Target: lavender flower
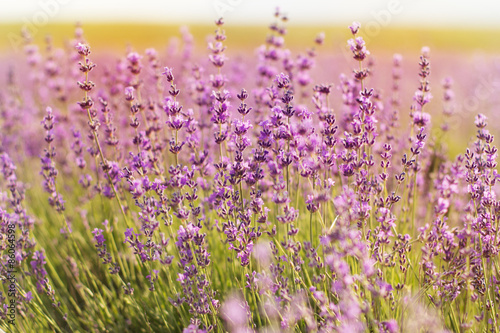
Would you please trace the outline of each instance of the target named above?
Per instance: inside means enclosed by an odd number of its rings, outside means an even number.
[[[499,175],[494,108],[498,103],[497,67],[488,56],[473,66],[462,66],[463,56],[457,52],[453,57],[438,55],[432,64],[438,74],[448,67],[458,69],[442,81],[442,105],[432,99],[430,49],[423,47],[418,60],[418,79],[405,76],[407,65],[400,54],[375,62],[367,47],[377,41],[364,38],[358,21],[349,26],[348,52],[355,61],[344,69],[335,52],[319,47],[327,42],[322,32],[305,45],[288,48],[288,15],[278,8],[254,56],[230,39],[234,30],[220,19],[215,22],[215,35],[207,39],[207,48],[199,50],[187,27],[180,28],[180,39],[171,38],[164,52],[150,48],[142,52],[131,42],[123,56],[88,46],[80,24],[61,48],[49,37],[39,46],[25,29],[21,38],[10,41],[23,47],[24,65],[7,51],[0,66],[0,143],[0,275],[5,278],[0,289],[0,317],[5,331],[14,312],[26,331],[108,331],[231,332],[283,331],[334,332],[413,332],[423,327],[431,331],[494,331],[499,325]],[[456,156],[470,131],[474,131],[474,140]],[[461,109],[482,108],[475,120]],[[42,172],[31,172],[38,157]],[[45,192],[48,200],[37,200]]]

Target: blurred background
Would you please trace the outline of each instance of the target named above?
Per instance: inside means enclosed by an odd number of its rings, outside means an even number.
[[[387,49],[412,47],[424,44],[431,46],[438,45],[443,49],[449,50],[496,51],[500,49],[500,2],[488,0],[467,1],[439,0],[364,0],[355,2],[318,0],[301,1],[297,0],[278,1],[260,0],[168,0],[164,1],[156,0],[88,0],[84,1],[70,0],[22,0],[22,1],[0,1],[0,48],[18,49],[21,27],[27,28],[35,38],[42,39],[48,33],[54,35],[56,41],[66,37],[68,28],[78,22],[83,24],[88,40],[95,46],[112,48],[123,47],[129,43],[145,47],[159,45],[171,36],[179,35],[179,25],[189,25],[195,37],[203,37],[214,29],[207,30],[216,18],[223,17],[230,29],[226,29],[230,42],[253,45],[262,41],[265,28],[272,20],[275,9],[278,5],[289,18],[290,38],[287,42],[290,47],[301,44],[303,39],[315,34],[319,28],[326,32],[331,42],[344,39],[345,27],[354,20],[363,23],[368,46],[374,45]],[[196,39],[203,44],[203,39]]]
[[[454,78],[458,118],[454,131],[467,130],[478,112],[486,113],[494,123],[500,121],[500,1],[484,0],[469,1],[445,0],[359,0],[354,2],[317,0],[300,1],[238,0],[137,0],[30,0],[0,1],[0,58],[12,63],[12,54],[23,56],[22,29],[28,30],[36,45],[43,45],[47,35],[52,35],[54,45],[62,47],[72,38],[77,21],[81,24],[85,33],[85,38],[99,56],[125,55],[132,50],[143,54],[147,48],[155,48],[165,55],[162,65],[169,65],[169,55],[181,49],[187,35],[192,36],[193,52],[201,59],[207,59],[207,36],[214,34],[216,18],[224,17],[228,52],[232,65],[238,65],[238,53],[244,57],[254,54],[256,48],[265,43],[269,25],[275,21],[274,14],[277,7],[288,17],[288,32],[285,39],[286,47],[296,54],[311,47],[318,32],[324,32],[326,37],[320,53],[314,75],[319,82],[338,83],[339,73],[349,73],[355,64],[345,42],[351,37],[348,27],[354,20],[362,24],[361,32],[376,64],[372,85],[390,87],[392,58],[395,53],[401,53],[405,59],[403,68],[408,86],[403,88],[404,107],[408,109],[418,82],[418,64],[421,47],[430,46],[432,65],[431,83],[435,100],[433,104],[436,116],[441,112],[443,91],[441,83],[446,76]],[[470,139],[469,135],[459,135],[451,149],[451,155],[461,152]],[[241,70],[251,76],[255,69],[251,63]],[[178,51],[176,57],[183,57]],[[0,67],[0,76],[4,76]]]

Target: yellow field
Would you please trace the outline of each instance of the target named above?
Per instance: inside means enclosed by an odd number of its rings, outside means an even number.
[[[500,52],[500,30],[460,29],[436,29],[396,28],[389,27],[381,29],[379,33],[364,36],[370,49],[382,49],[392,52],[401,52],[405,50],[418,49],[424,44],[440,50],[456,52],[478,50],[489,52]],[[179,25],[164,25],[130,24],[87,24],[83,26],[86,38],[92,47],[102,49],[124,49],[129,45],[133,45],[134,49],[139,51],[149,47],[161,48],[167,46],[172,37],[180,38]],[[344,45],[346,40],[350,37],[348,27],[334,26],[291,26],[285,42],[290,47],[306,47],[310,45],[318,32],[325,32],[327,45]],[[227,43],[229,48],[254,48],[264,42],[268,29],[264,26],[227,26],[225,27],[228,38]],[[73,37],[74,24],[51,24],[36,28],[33,34],[36,42],[41,42],[47,34],[53,35],[55,43],[60,45],[66,40]],[[4,52],[14,47],[20,40],[21,24],[0,24],[0,51]],[[198,25],[189,25],[189,29],[194,36],[196,45],[205,49],[206,36],[210,35],[214,30],[214,26]]]

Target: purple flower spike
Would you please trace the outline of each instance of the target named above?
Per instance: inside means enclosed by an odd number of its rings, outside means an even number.
[[[164,67],[164,71],[162,73],[166,78],[169,83],[172,83],[174,79],[174,76],[171,68],[167,67]]]
[[[290,81],[289,76],[283,73],[280,73],[280,74],[276,76],[275,81],[276,84],[279,89],[288,89],[290,86]]]
[[[91,52],[90,53],[90,49],[89,45],[80,43],[79,42],[76,46],[76,49],[79,54],[83,56],[89,56]]]
[[[133,101],[135,99],[134,95],[135,89],[131,86],[127,86],[124,91],[125,95],[125,99],[128,101]]]
[[[358,22],[354,21],[349,27],[349,28],[354,36],[355,35],[356,35],[358,31],[361,26],[362,25]]]

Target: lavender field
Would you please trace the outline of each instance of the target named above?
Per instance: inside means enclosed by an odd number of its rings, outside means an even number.
[[[227,49],[226,31],[233,29],[221,19],[215,22],[205,48],[199,49],[188,28],[181,29],[179,43],[164,49],[135,49],[133,45],[113,53],[95,50],[81,25],[68,32],[63,47],[49,37],[40,44],[25,30],[19,55],[3,53],[0,65],[0,277],[0,331],[15,332],[500,332],[500,209],[496,142],[500,89],[500,60],[488,56],[468,63],[424,45],[416,53],[403,49],[397,54],[370,52],[358,22],[344,28],[350,36],[337,53],[332,53],[328,36],[320,32],[298,48],[288,48],[287,17],[278,11],[260,45],[251,45],[250,50]]]

